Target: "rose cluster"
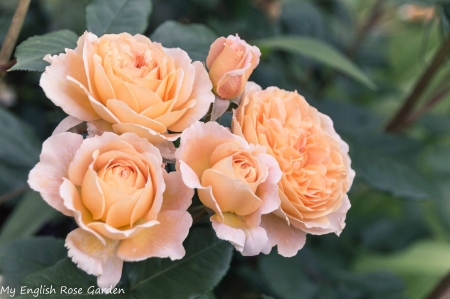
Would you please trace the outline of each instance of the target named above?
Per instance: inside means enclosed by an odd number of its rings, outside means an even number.
[[[229,241],[244,257],[267,253],[276,245],[280,255],[292,257],[305,245],[306,234],[342,233],[350,203],[347,195],[354,177],[347,145],[334,130],[332,120],[313,107],[298,93],[271,87],[264,90],[248,79],[259,63],[260,50],[235,36],[221,37],[212,44],[206,62],[207,70],[201,62],[192,62],[187,53],[179,48],[166,48],[142,35],[108,34],[100,37],[88,32],[78,39],[77,47],[59,55],[44,57],[50,64],[42,75],[40,83],[48,98],[68,114],[49,139],[44,142],[39,162],[29,174],[30,187],[39,192],[47,203],[65,215],[74,217],[79,227],[67,235],[65,244],[72,259],[85,272],[97,276],[99,287],[114,287],[121,278],[123,261],[139,261],[152,257],[180,259],[185,255],[183,243],[194,220],[188,211],[196,189],[204,214],[209,213],[210,220],[218,238]],[[225,100],[239,104],[233,112],[231,129],[207,119],[216,102]],[[88,131],[83,135],[66,132],[84,121]],[[176,172],[166,170],[169,163],[175,163]],[[173,143],[179,139],[178,149]]]

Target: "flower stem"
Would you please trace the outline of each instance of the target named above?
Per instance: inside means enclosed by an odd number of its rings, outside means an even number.
[[[411,92],[406,99],[402,106],[391,120],[385,129],[385,131],[390,132],[399,132],[403,125],[403,124],[409,117],[416,104],[425,91],[437,71],[444,62],[448,55],[450,51],[450,33],[441,45],[441,46],[435,54],[431,62],[420,77]]]
[[[426,299],[433,299],[448,298],[445,296],[448,296],[450,291],[450,273],[449,273],[445,276],[444,276],[432,290],[425,298]]]
[[[19,0],[19,2],[14,15],[10,26],[7,34],[1,48],[0,53],[0,66],[7,65],[12,53],[20,32],[31,0]],[[0,80],[5,73],[4,71],[0,73]]]

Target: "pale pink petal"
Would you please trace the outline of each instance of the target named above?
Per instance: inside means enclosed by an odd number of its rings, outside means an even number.
[[[40,161],[31,171],[29,175],[28,183],[33,190],[40,192],[44,200],[51,206],[66,215],[73,216],[72,212],[65,207],[59,191],[60,187],[63,182],[63,178],[68,176],[68,171],[69,165],[83,141],[83,137],[81,135],[70,133],[62,133],[49,137],[43,144],[42,152],[40,156]]]
[[[188,109],[184,115],[173,125],[168,128],[170,130],[176,132],[181,132],[185,129],[190,126],[195,122],[202,118],[207,112],[211,104],[214,100],[214,95],[211,90],[212,90],[212,84],[210,80],[207,72],[201,62],[196,61],[192,64],[195,68],[195,79],[193,89],[189,99],[196,100],[196,105],[192,108]]]
[[[298,229],[293,226],[289,226],[287,222],[281,218],[273,214],[263,215],[261,225],[267,232],[268,240],[267,246],[264,248],[263,253],[268,254],[273,246],[277,246],[279,254],[285,257],[290,257],[295,256],[300,249],[305,245],[306,239],[306,233]]]
[[[144,230],[139,234],[131,238],[121,241],[118,250],[118,256],[125,261],[140,261],[151,257],[166,258],[168,257],[172,260],[180,259],[186,254],[182,244],[185,239],[192,224],[192,219],[189,213],[185,211],[172,211],[162,211],[158,216],[158,220],[160,224]]]
[[[262,251],[267,244],[268,240],[266,232],[264,229],[258,226],[252,227],[243,227],[235,228],[224,223],[217,221],[218,219],[214,215],[211,219],[212,225],[216,233],[218,238],[224,240],[228,241],[235,246],[236,250],[242,253],[243,256],[252,256],[257,255],[262,252]]]
[[[53,135],[59,134],[65,132],[66,132],[70,129],[78,125],[84,121],[72,116],[68,116],[62,120],[55,129],[52,134]]]
[[[251,226],[255,226],[260,224],[261,220],[261,215],[270,213],[276,210],[280,207],[281,201],[278,192],[278,182],[280,181],[282,174],[278,162],[271,156],[267,154],[258,154],[257,157],[262,160],[264,164],[268,167],[269,175],[267,179],[262,183],[258,187],[256,194],[261,200],[262,204],[260,208],[253,213],[249,215],[244,217],[247,224]]]
[[[194,195],[194,190],[186,186],[183,182],[181,172],[177,171],[168,174],[163,171],[164,179],[166,185],[166,189],[163,195],[163,203],[160,211],[171,210],[175,210],[186,211],[192,203],[192,198]]]
[[[82,90],[67,80],[68,76],[72,78],[80,84],[86,86],[88,82],[83,67],[83,59],[78,53],[70,49],[66,49],[66,53],[51,57],[52,62],[51,66],[47,66],[45,72],[41,75],[40,84],[46,95],[55,105],[59,106],[68,114],[88,122],[99,118],[97,114],[90,105],[87,97]]]
[[[107,239],[106,245],[102,244],[95,236],[88,232],[78,228],[67,235],[65,245],[68,249],[68,255],[77,266],[89,274],[97,276],[97,283],[100,288],[110,288],[116,286],[120,280],[122,272],[123,260],[117,257],[116,252],[120,242]]]
[[[244,99],[247,94],[251,93],[255,93],[262,90],[261,86],[260,86],[254,82],[250,81],[249,80],[246,84],[243,94],[242,92],[238,97],[231,101],[239,105],[240,105],[241,102],[243,98]],[[234,113],[232,114],[235,114],[235,110]]]
[[[179,164],[179,171],[181,172],[183,181],[189,188],[193,189],[197,189],[198,194],[201,199],[202,197],[202,203],[207,207],[211,209],[218,215],[223,216],[220,208],[212,193],[212,189],[211,186],[205,187],[202,186],[197,175],[187,164],[182,161],[176,161],[180,163]]]

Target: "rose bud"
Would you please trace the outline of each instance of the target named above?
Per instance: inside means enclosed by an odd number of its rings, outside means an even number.
[[[213,90],[220,98],[231,100],[240,95],[244,90],[247,82],[253,71],[259,63],[261,53],[258,47],[249,45],[245,41],[240,39],[238,35],[234,36],[231,35],[226,38],[222,37],[218,38],[211,46],[206,62],[209,71],[209,75],[213,85]]]

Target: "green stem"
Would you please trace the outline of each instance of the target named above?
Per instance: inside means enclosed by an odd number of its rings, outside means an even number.
[[[408,119],[416,104],[425,91],[428,86],[432,80],[437,71],[440,67],[445,61],[450,51],[450,33],[441,45],[441,46],[435,54],[430,64],[425,70],[406,99],[404,103],[394,116],[386,127],[384,131],[391,132],[398,132],[401,128],[403,123]]]

